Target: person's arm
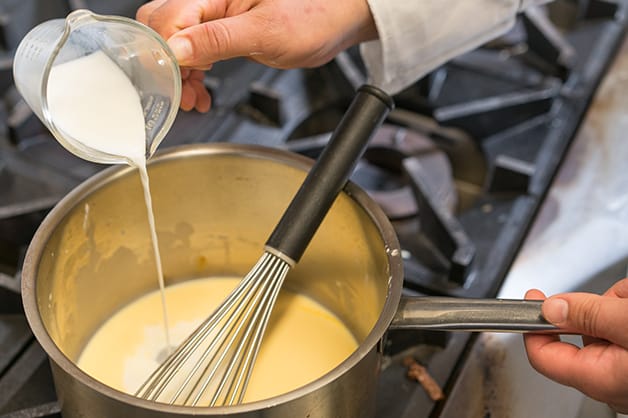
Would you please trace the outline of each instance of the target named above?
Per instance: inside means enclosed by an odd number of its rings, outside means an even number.
[[[601,296],[587,293],[568,293],[552,296],[543,303],[542,309],[544,317],[552,323],[560,327],[583,335],[583,346],[579,347],[563,341],[556,335],[530,334],[524,336],[525,346],[530,363],[538,372],[559,383],[570,386],[599,401],[606,403],[617,412],[628,413],[628,279],[622,279]],[[537,290],[530,290],[526,295],[526,299],[545,299],[544,294]]]
[[[210,106],[210,99],[202,84],[202,71],[209,69],[214,62],[242,56],[276,68],[316,67],[324,64],[348,47],[380,38],[377,42],[366,44],[362,50],[373,83],[393,94],[454,56],[467,51],[506,31],[512,24],[517,13],[523,5],[522,0],[350,0],[335,1],[322,0],[154,0],[143,5],[137,12],[137,19],[153,28],[168,41],[183,69],[183,90],[181,106],[185,111],[193,108],[206,112]],[[526,5],[539,1],[525,0]]]
[[[194,108],[200,111],[207,111],[210,105],[209,96],[202,85],[202,71],[211,68],[213,63],[236,57],[245,57],[275,68],[315,67],[326,63],[343,50],[353,45],[377,38],[377,33],[366,0],[343,0],[339,1],[319,0],[154,0],[142,6],[137,13],[137,20],[151,27],[167,40],[183,70],[183,90],[181,106],[185,111]]]
[[[392,94],[400,91],[454,57],[469,51],[504,33],[512,27],[517,13],[527,7],[547,2],[547,0],[415,0],[409,1],[367,0],[377,28],[379,39],[361,44],[361,54],[366,66],[372,83]]]

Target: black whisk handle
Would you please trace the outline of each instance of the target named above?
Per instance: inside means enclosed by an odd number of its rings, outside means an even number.
[[[291,258],[294,262],[298,262],[329,209],[349,178],[357,162],[363,154],[370,139],[394,106],[392,98],[381,89],[368,85],[363,85],[358,90],[351,104],[333,133],[328,143],[312,168],[269,238],[266,245]]]

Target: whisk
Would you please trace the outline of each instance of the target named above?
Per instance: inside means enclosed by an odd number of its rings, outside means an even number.
[[[138,397],[178,405],[205,405],[212,406],[237,404],[242,402],[271,312],[285,278],[291,268],[296,265],[335,199],[345,184],[373,134],[394,106],[392,99],[383,91],[373,86],[365,85],[359,88],[350,106],[319,157],[268,239],[261,257],[252,269],[211,315],[156,369],[136,393]]]

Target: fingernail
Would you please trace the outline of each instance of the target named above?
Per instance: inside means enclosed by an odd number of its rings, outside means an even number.
[[[550,323],[555,324],[561,324],[567,320],[568,310],[568,304],[566,300],[558,298],[550,298],[543,303],[543,313],[545,317]]]
[[[179,62],[179,64],[183,64],[192,57],[193,52],[191,43],[188,39],[181,37],[175,37],[168,40],[168,44],[172,50],[175,56]]]

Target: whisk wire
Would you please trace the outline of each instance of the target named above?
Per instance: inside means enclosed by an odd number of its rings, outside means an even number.
[[[226,318],[224,325],[204,352],[200,360],[196,363],[194,368],[180,389],[187,387],[191,379],[196,373],[202,364],[207,364],[183,403],[188,404],[195,391],[197,393],[191,405],[197,405],[203,393],[216,374],[220,370],[224,360],[230,352],[235,340],[240,334],[244,324],[241,319],[246,318],[254,307],[254,303],[238,303],[243,295],[255,295],[255,299],[259,298],[259,288],[264,287],[264,283],[255,279],[263,269],[263,261],[261,258],[252,271],[245,278],[246,283],[243,288],[247,293],[240,292],[238,287],[234,292],[233,305],[229,305],[225,311],[225,315],[217,319],[217,324]],[[222,380],[230,374],[229,365],[215,393],[215,395],[210,402],[210,406],[214,406],[224,386]],[[218,351],[214,350],[217,343],[221,343]],[[236,310],[229,312],[234,305]],[[205,360],[211,355],[209,362]],[[216,357],[220,352],[220,357]]]
[[[240,285],[230,294],[225,299],[221,304],[177,349],[155,370],[137,391],[135,395],[151,400],[157,400],[166,388],[171,384],[172,380],[182,368],[185,362],[195,350],[199,348],[203,341],[216,327],[235,301],[246,291],[250,290],[251,285],[255,285],[254,277],[255,271],[259,270],[259,262],[243,280]],[[181,385],[182,390],[176,392],[174,398],[178,398],[186,386]],[[175,399],[171,399],[169,403],[174,403]],[[214,345],[220,341],[214,340]]]
[[[230,293],[216,310],[157,368],[137,391],[136,395],[153,401],[165,398],[171,404],[198,405],[209,387],[213,385],[208,406],[241,404],[250,379],[261,341],[280,290],[291,264],[274,254],[265,251],[262,256],[238,286]],[[221,379],[216,383],[217,376]]]
[[[245,277],[241,283],[242,287],[236,288],[221,304],[196,330],[193,334],[186,338],[179,348],[169,355],[165,362],[160,365],[139,388],[136,392],[136,395],[150,400],[157,400],[162,393],[182,367],[186,358],[199,347],[201,343],[217,326],[220,318],[224,315],[234,301],[246,290],[248,290],[253,282],[253,272],[259,267],[256,265],[253,269],[250,274]]]
[[[255,344],[259,339],[255,336],[263,334],[268,320],[266,313],[272,310],[279,289],[277,285],[282,283],[289,266],[282,260],[269,254],[265,254],[262,258],[262,264],[265,268],[261,269],[257,278],[259,282],[263,283],[255,297],[249,300],[248,307],[245,317],[249,318],[246,329],[241,335],[239,329],[233,335],[240,337],[240,343],[233,347],[235,351],[225,373],[224,373],[217,389],[214,393],[210,406],[214,406],[224,391],[222,403],[229,405],[242,400],[248,379],[247,369],[251,370],[250,360],[255,358],[259,344]],[[229,385],[225,392],[225,385]],[[210,383],[211,378],[205,381]],[[285,273],[281,274],[282,269]]]
[[[250,333],[252,326],[257,322],[259,301],[265,294],[269,285],[267,281],[262,279],[266,276],[268,267],[266,254],[264,254],[256,266],[260,266],[252,274],[255,279],[254,284],[248,295],[254,297],[239,299],[234,311],[230,315],[227,324],[223,329],[228,329],[229,333],[220,348],[211,359],[204,371],[205,378],[198,381],[193,390],[197,390],[201,382],[203,382],[192,404],[196,405],[220,368],[225,367],[223,363],[226,358],[230,359],[210,402],[210,406],[214,406],[223,393],[225,387],[232,379],[234,367],[239,363],[242,346],[246,344],[246,338]],[[210,373],[205,374],[212,364],[214,365]],[[227,403],[228,391],[222,403]],[[214,362],[217,353],[221,353],[220,357]],[[242,321],[241,318],[250,319],[249,321]],[[246,329],[243,334],[243,328],[246,324]],[[239,342],[234,346],[235,341]]]
[[[253,333],[252,326],[247,329],[246,348],[246,354],[238,369],[237,378],[232,381],[232,388],[229,389],[231,396],[227,404],[241,403],[247,388],[257,356],[259,352],[261,340],[264,334],[272,311],[278,296],[281,287],[290,267],[287,263],[276,257],[269,258],[274,261],[274,265],[268,274],[272,279],[270,285],[270,292],[266,293],[261,306],[262,317],[260,321],[254,320],[255,328]]]

